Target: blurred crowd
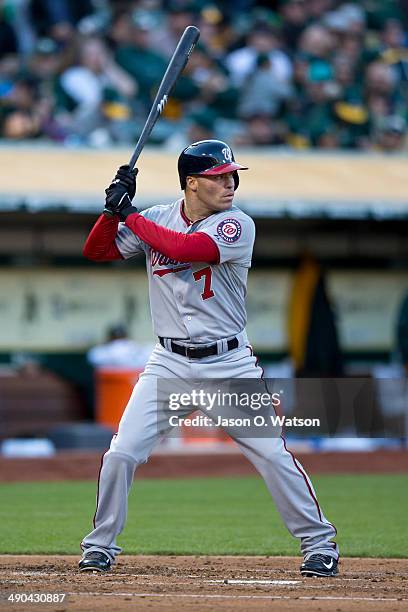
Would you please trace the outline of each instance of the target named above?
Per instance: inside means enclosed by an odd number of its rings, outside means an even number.
[[[176,151],[189,142],[216,136],[235,145],[394,151],[406,148],[408,109],[408,0],[362,0],[355,2],[328,0],[233,0],[0,0],[0,138],[8,140],[39,139],[61,142],[69,146],[84,144],[97,147],[134,143],[143,125],[158,86],[181,33],[187,25],[194,24],[201,28],[200,40],[152,135],[152,142]]]

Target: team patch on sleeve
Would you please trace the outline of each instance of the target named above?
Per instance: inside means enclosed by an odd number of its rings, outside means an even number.
[[[242,231],[241,225],[236,219],[230,218],[229,219],[225,219],[218,224],[217,229],[217,235],[221,238],[226,242],[231,243],[236,242],[240,238]]]

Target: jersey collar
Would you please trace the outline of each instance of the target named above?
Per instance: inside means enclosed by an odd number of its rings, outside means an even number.
[[[185,213],[184,201],[183,198],[180,202],[180,214],[183,220],[188,227],[190,227],[216,214],[219,214],[226,211],[224,211],[215,212],[205,217],[201,218],[194,221],[190,220]]]
[[[183,220],[187,226],[191,226],[193,223],[187,216],[185,213],[184,206],[184,200],[181,200],[180,207],[180,214]]]

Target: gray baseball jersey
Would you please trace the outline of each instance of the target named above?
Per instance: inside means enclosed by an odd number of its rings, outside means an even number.
[[[213,214],[206,218],[191,224],[183,213],[183,199],[172,204],[165,206],[155,206],[141,213],[147,218],[170,229],[184,233],[203,232],[209,235],[217,244],[220,255],[219,265],[211,265],[204,263],[182,263],[171,259],[155,251],[140,239],[123,223],[119,224],[116,245],[124,258],[130,258],[145,251],[149,281],[150,303],[155,335],[178,339],[189,340],[193,343],[206,343],[240,333],[245,327],[246,323],[245,297],[248,271],[250,267],[256,228],[252,219],[234,205],[229,210]]]

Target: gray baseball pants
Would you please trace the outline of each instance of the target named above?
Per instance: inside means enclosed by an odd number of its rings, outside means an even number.
[[[259,378],[263,375],[250,347],[246,345],[222,354],[201,359],[189,359],[169,351],[157,344],[144,371],[136,385],[122,417],[117,434],[113,438],[109,449],[104,455],[100,472],[97,505],[94,521],[94,529],[83,539],[81,546],[83,551],[97,550],[107,553],[113,562],[121,549],[116,543],[116,538],[124,528],[127,515],[128,495],[137,466],[147,462],[154,447],[163,436],[158,418],[156,395],[157,381],[164,378],[190,380],[225,378]],[[278,436],[273,438],[251,437],[234,438],[241,451],[253,464],[262,477],[289,532],[300,541],[301,551],[305,559],[316,552],[337,558],[339,554],[337,545],[332,541],[336,534],[336,529],[325,517],[318,503],[312,484],[301,465],[287,448],[283,437]],[[192,412],[190,408],[185,411],[186,415]]]

